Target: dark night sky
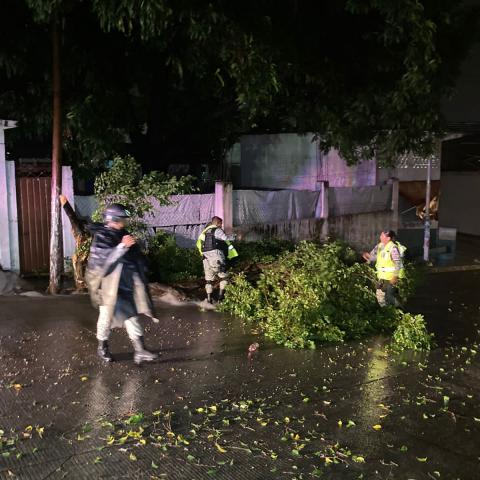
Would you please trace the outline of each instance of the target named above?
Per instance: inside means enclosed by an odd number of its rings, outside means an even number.
[[[453,97],[449,101],[444,99],[443,106],[443,111],[446,118],[449,123],[476,123],[480,129],[480,36],[478,36],[477,43],[471,48],[470,52],[463,63],[459,77],[457,81],[456,91]],[[468,5],[475,5],[480,6],[480,0],[465,0],[464,3]]]
[[[446,118],[449,123],[478,123],[480,127],[480,45],[478,42],[471,50],[462,67],[461,73],[458,79],[457,84],[456,92],[450,101],[444,101],[443,107]]]

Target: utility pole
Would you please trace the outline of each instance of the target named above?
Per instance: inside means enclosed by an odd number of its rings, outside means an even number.
[[[59,197],[61,190],[61,158],[62,154],[61,95],[60,39],[60,27],[57,14],[55,12],[52,22],[52,67],[53,89],[53,124],[52,147],[51,202],[51,219],[50,242],[50,273],[48,290],[50,294],[56,294],[60,291],[60,286],[62,267],[62,246],[61,215]]]

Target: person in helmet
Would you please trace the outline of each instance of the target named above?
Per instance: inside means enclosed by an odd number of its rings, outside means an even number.
[[[199,236],[196,245],[199,252],[202,256],[206,285],[207,301],[212,304],[213,284],[217,276],[220,280],[220,287],[218,300],[223,301],[225,289],[228,282],[228,276],[226,259],[232,259],[239,256],[231,242],[235,236],[227,236],[222,228],[223,224],[223,220],[218,216],[214,216],[211,221]]]
[[[157,355],[146,350],[144,344],[143,329],[138,320],[138,315],[143,314],[149,316],[157,322],[153,315],[153,305],[148,290],[145,260],[135,238],[126,231],[126,224],[130,214],[126,207],[120,204],[113,203],[107,206],[103,214],[104,223],[90,226],[90,230],[93,235],[87,270],[87,280],[92,301],[99,309],[99,315],[97,325],[98,354],[104,361],[109,362],[114,361],[109,350],[108,341],[111,329],[117,327],[125,327],[134,348],[134,361],[138,364],[156,359]]]
[[[396,297],[396,288],[399,278],[402,278],[404,273],[403,260],[402,259],[405,249],[402,245],[395,241],[396,235],[393,230],[385,229],[380,233],[380,241],[371,252],[367,252],[363,253],[363,258],[370,263],[375,263],[377,278],[376,295],[379,305],[383,307],[389,305],[395,306],[399,303]]]

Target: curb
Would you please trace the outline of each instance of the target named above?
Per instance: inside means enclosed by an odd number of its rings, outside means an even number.
[[[475,264],[473,265],[453,266],[437,267],[433,267],[429,269],[430,274],[431,273],[446,273],[450,272],[467,271],[480,271],[480,264]]]

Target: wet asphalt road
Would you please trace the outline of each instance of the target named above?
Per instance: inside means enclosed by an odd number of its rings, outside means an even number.
[[[140,367],[133,366],[132,350],[125,332],[117,329],[112,336],[111,348],[117,362],[104,366],[95,355],[95,313],[85,296],[46,297],[40,298],[0,297],[0,478],[53,479],[61,478],[270,479],[475,479],[480,478],[480,449],[479,272],[461,272],[433,275],[411,303],[410,311],[424,313],[439,346],[427,355],[388,355],[383,347],[389,339],[376,337],[343,345],[324,346],[314,351],[292,351],[272,344],[244,330],[239,322],[215,312],[201,312],[197,306],[159,306],[160,325],[146,323],[146,342],[151,349],[162,353],[158,362]],[[259,341],[260,349],[248,359],[248,345]]]

